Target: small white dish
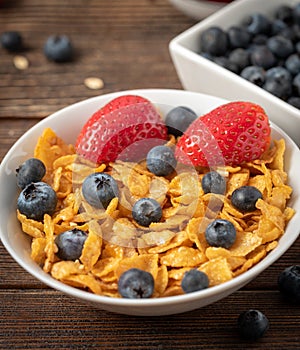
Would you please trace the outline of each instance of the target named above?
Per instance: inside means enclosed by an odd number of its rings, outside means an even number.
[[[114,298],[97,295],[71,287],[56,280],[42,270],[30,257],[30,238],[23,233],[16,217],[16,202],[18,191],[16,184],[15,169],[26,159],[32,156],[34,148],[38,138],[46,127],[50,127],[62,138],[68,143],[74,143],[77,135],[88,117],[106,103],[117,96],[127,94],[134,94],[143,96],[151,100],[154,104],[158,104],[164,115],[172,106],[185,105],[195,110],[199,116],[226,102],[222,99],[202,94],[178,90],[168,90],[150,89],[148,90],[135,90],[119,92],[88,99],[65,108],[42,120],[24,134],[11,148],[1,163],[0,170],[1,193],[0,200],[0,237],[4,246],[17,263],[33,276],[50,287],[104,310],[130,315],[149,316],[156,316],[180,313],[199,308],[220,300],[244,286],[267,268],[286,252],[298,236],[300,224],[300,151],[293,141],[280,129],[276,125],[272,125],[272,137],[276,139],[284,138],[286,143],[286,167],[289,177],[289,184],[295,189],[289,204],[297,212],[288,224],[284,235],[275,249],[266,256],[263,260],[248,271],[229,281],[217,286],[211,287],[205,290],[184,295],[160,298],[134,300],[130,299]]]
[[[224,68],[199,55],[200,47],[200,35],[203,31],[212,26],[217,26],[226,29],[236,24],[240,24],[246,15],[255,12],[266,14],[271,17],[276,7],[284,4],[295,5],[300,1],[296,0],[274,0],[270,1],[252,0],[236,0],[177,36],[170,42],[169,46],[170,54],[182,85],[184,89],[209,94],[230,100],[250,100],[263,106],[269,116],[270,120],[274,122],[286,132],[300,146],[300,110],[292,106],[268,92]]]

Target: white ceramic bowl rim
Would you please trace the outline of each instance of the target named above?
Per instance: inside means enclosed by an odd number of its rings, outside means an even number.
[[[56,280],[42,270],[38,271],[29,267],[16,253],[4,231],[4,227],[0,227],[0,237],[2,242],[6,249],[16,262],[32,275],[42,282],[51,287],[80,299],[93,302],[99,302],[104,305],[116,305],[129,307],[133,306],[137,307],[140,305],[159,308],[162,305],[172,305],[214,296],[238,285],[244,285],[250,281],[278,259],[290,246],[297,238],[299,232],[295,231],[289,234],[289,245],[283,244],[278,246],[272,251],[260,262],[249,270],[231,280],[204,290],[192,293],[182,295],[159,298],[141,299],[121,299],[98,295],[69,286]],[[125,94],[135,94],[144,96],[149,98],[153,95],[158,94],[162,95],[177,94],[179,98],[181,94],[186,94],[205,97],[207,95],[199,93],[182,91],[183,90],[159,89],[140,89],[138,90],[130,90],[108,94],[91,98],[71,105],[62,109],[39,122],[29,130],[13,145],[4,158],[0,167],[0,178],[7,162],[14,153],[17,147],[19,142],[24,141],[34,129],[43,127],[51,120],[56,118],[59,113],[70,113],[80,105],[100,98],[105,97],[109,100],[117,96]],[[272,129],[279,131],[286,139],[290,143],[295,144],[284,132],[271,122]],[[219,104],[227,102],[227,101],[219,98],[215,98]],[[151,100],[154,104],[156,100]]]

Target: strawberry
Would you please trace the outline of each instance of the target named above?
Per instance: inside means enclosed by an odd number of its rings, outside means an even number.
[[[157,110],[149,100],[140,96],[132,95],[124,95],[114,99],[94,113],[85,124],[77,138],[75,146],[78,154],[91,161],[97,163],[106,163],[114,161],[118,158],[124,160],[133,160],[142,159],[153,146],[164,143],[167,138],[167,128]]]
[[[196,166],[204,166],[229,165],[234,166],[260,158],[270,145],[270,133],[271,131],[268,118],[262,107],[250,102],[237,101],[228,103],[220,106],[207,114],[197,119],[191,124],[182,137],[178,141],[175,153],[179,162]]]

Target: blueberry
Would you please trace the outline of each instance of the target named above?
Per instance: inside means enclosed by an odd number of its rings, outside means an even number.
[[[257,200],[262,198],[262,194],[256,187],[252,186],[242,186],[233,191],[233,192],[231,196],[231,202],[233,206],[239,210],[243,211],[248,212],[256,210],[256,204]]]
[[[294,47],[292,41],[280,35],[270,37],[267,42],[267,46],[274,55],[280,58],[286,58],[294,52]]]
[[[151,198],[141,198],[133,205],[132,212],[133,219],[140,225],[148,227],[152,222],[159,222],[162,216],[162,209],[159,203],[155,200]]]
[[[208,288],[209,284],[209,280],[207,275],[203,272],[199,270],[195,269],[191,269],[191,270],[185,272],[181,282],[181,286],[183,290],[185,293],[189,293],[201,290]]]
[[[176,169],[177,161],[175,157],[174,152],[171,148],[167,146],[160,145],[152,148],[148,153],[146,157],[146,162],[148,170],[154,174],[158,176],[166,176],[170,174]]]
[[[67,35],[53,35],[48,38],[45,43],[44,48],[44,53],[46,57],[50,60],[57,62],[66,62],[72,60],[73,56],[73,47],[71,42]]]
[[[270,32],[271,28],[271,24],[269,19],[264,15],[260,13],[253,13],[248,16],[244,19],[243,23],[248,32],[254,35],[259,34],[267,34]]]
[[[268,38],[268,36],[264,34],[258,34],[254,36],[253,37],[251,43],[252,44],[257,45],[255,46],[260,45],[266,45]]]
[[[20,194],[17,201],[17,207],[20,212],[28,218],[34,220],[41,221],[45,214],[52,215],[56,209],[57,199],[56,192],[47,184],[43,182],[34,182],[36,183],[31,183],[24,188]]]
[[[222,67],[227,69],[234,73],[238,74],[240,69],[239,70],[239,66],[237,64],[230,61],[229,58],[228,58],[224,56],[213,57],[213,62],[217,64]]]
[[[276,9],[275,13],[275,17],[285,23],[289,25],[293,23],[293,8],[287,5],[281,5]]]
[[[18,51],[21,49],[22,49],[22,38],[20,33],[16,31],[6,31],[8,32],[3,32],[1,35],[0,40],[2,47],[8,50],[13,52]]]
[[[236,239],[236,230],[234,226],[230,221],[222,219],[217,219],[213,221],[207,226],[207,227],[205,231],[205,236],[206,240],[210,246],[217,247],[222,247],[227,249],[231,247],[234,243]]]
[[[207,52],[201,52],[200,50],[199,55],[206,59],[211,60],[213,60],[214,56]]]
[[[149,298],[152,296],[154,289],[154,279],[151,273],[137,268],[131,268],[123,273],[120,277],[118,283],[118,290],[120,294],[123,298],[138,299],[145,298]]]
[[[300,265],[294,265],[288,267],[282,271],[279,275],[278,280],[278,286],[280,291],[285,298],[293,303],[300,303]]]
[[[196,113],[191,109],[187,107],[183,106],[179,106],[170,110],[167,114],[165,118],[165,123],[167,126],[169,134],[171,134],[177,137],[182,135],[193,121],[198,117]]]
[[[300,24],[300,3],[298,3],[293,9],[293,14],[294,22],[298,24]]]
[[[74,229],[63,232],[57,236],[56,235],[55,241],[56,247],[57,245],[58,250],[56,254],[61,260],[74,261],[80,258],[82,252],[83,246],[87,237],[87,233],[79,229]]]
[[[229,43],[231,48],[247,48],[250,42],[251,38],[251,34],[244,28],[236,26],[232,26],[227,31]]]
[[[202,51],[207,52],[213,55],[217,56],[221,56],[225,54],[226,53],[229,46],[227,33],[222,29],[218,27],[209,27],[209,28],[205,30],[201,33],[200,40],[201,47]]]
[[[296,53],[300,54],[300,41],[296,43],[295,46]]]
[[[230,52],[229,57],[228,56],[230,62],[235,64],[238,66],[239,70],[240,71],[246,67],[249,66],[250,62],[250,53],[246,50],[242,48],[237,48]]]
[[[292,84],[289,82],[284,82],[282,85],[281,83],[274,80],[268,79],[270,80],[266,80],[266,81],[262,87],[263,87],[263,89],[269,92],[273,95],[276,96],[281,99],[284,100],[288,99],[288,97],[290,97],[292,93]]]
[[[288,27],[286,23],[280,19],[275,19],[272,23],[272,29],[271,34],[274,35],[280,34],[282,31]]]
[[[254,65],[261,67],[265,69],[268,69],[272,67],[276,64],[276,59],[274,55],[268,47],[264,45],[262,45],[254,48],[251,54],[251,64]]]
[[[86,177],[82,185],[82,192],[83,196],[88,203],[94,207],[101,209],[106,209],[113,198],[118,197],[119,191],[117,183],[111,175],[101,172],[91,173],[88,177]]]
[[[44,176],[46,172],[46,169],[44,163],[40,160],[36,158],[31,158],[29,159],[28,159],[16,169],[17,185],[22,189],[23,189],[29,184],[32,182],[39,182]]]
[[[279,83],[291,82],[292,81],[292,77],[290,72],[285,68],[283,67],[278,66],[270,68],[266,72],[266,80],[267,80],[271,79]]]
[[[242,312],[239,316],[237,321],[239,334],[243,338],[251,341],[255,341],[262,337],[269,328],[269,320],[261,311],[253,309],[249,309],[249,310]]]
[[[201,182],[204,193],[209,193],[224,194],[226,190],[226,183],[225,178],[215,171],[212,171],[205,174],[202,179]]]
[[[254,66],[248,66],[242,70],[240,75],[245,79],[256,85],[261,87],[264,84],[265,80],[265,76],[266,72],[265,71],[262,67]]]
[[[294,53],[287,58],[285,62],[285,66],[292,75],[295,75],[299,73],[300,71],[300,57],[299,53]]]
[[[293,26],[291,27],[293,31],[294,35],[293,41],[295,46],[299,41],[300,39],[300,24],[293,24]]]
[[[298,96],[300,96],[300,73],[298,73],[293,79],[292,84],[293,88]]]
[[[280,33],[279,34],[280,36],[285,38],[289,40],[293,43],[296,41],[297,41],[297,34],[293,27],[287,27],[283,29],[282,29]]]
[[[286,68],[277,66],[276,67],[270,68],[266,73],[266,80],[263,86],[264,89],[276,96],[284,100],[291,96],[292,92],[292,78],[291,74]]]
[[[296,108],[300,109],[300,97],[298,96],[290,96],[292,97],[288,98],[287,103],[288,103]]]

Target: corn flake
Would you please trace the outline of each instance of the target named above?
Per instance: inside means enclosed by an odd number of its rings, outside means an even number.
[[[181,283],[184,273],[192,268],[196,268],[208,275],[210,287],[226,282],[246,271],[263,259],[268,253],[277,247],[278,241],[283,234],[287,223],[293,216],[295,211],[287,205],[292,195],[292,189],[288,184],[288,176],[284,169],[284,160],[285,146],[284,140],[274,141],[272,146],[263,157],[243,165],[234,167],[227,166],[215,169],[226,179],[226,193],[222,195],[210,193],[204,194],[201,181],[207,169],[202,168],[195,171],[179,166],[178,171],[166,177],[156,176],[148,170],[145,161],[138,163],[118,161],[108,164],[94,164],[77,156],[73,145],[69,145],[57,136],[53,130],[46,128],[38,140],[33,155],[43,161],[46,167],[46,174],[43,180],[51,185],[57,194],[58,200],[57,208],[53,216],[45,215],[43,221],[36,221],[26,217],[17,210],[17,217],[23,230],[31,239],[31,258],[55,279],[74,287],[110,297],[120,297],[118,290],[118,280],[122,273],[131,268],[137,268],[150,272],[155,280],[153,297],[163,297],[183,294]],[[88,204],[81,193],[81,186],[85,178],[94,172],[106,172],[112,175],[118,183],[119,196],[113,199],[106,209],[97,209]],[[55,238],[63,232],[75,228],[80,229],[88,233],[80,258],[75,261],[63,261],[56,256],[57,248]],[[208,224],[217,218],[221,218],[231,221],[237,230],[236,240],[230,249],[209,246],[205,238],[205,230]],[[147,227],[141,227],[133,220],[131,212],[135,201],[143,197],[150,197],[156,199],[162,207],[162,220]],[[231,203],[231,195],[234,190],[245,185],[250,185],[259,189],[264,197],[256,202],[256,211],[246,213],[237,210]],[[171,146],[176,144],[176,139],[171,136],[167,144]]]

